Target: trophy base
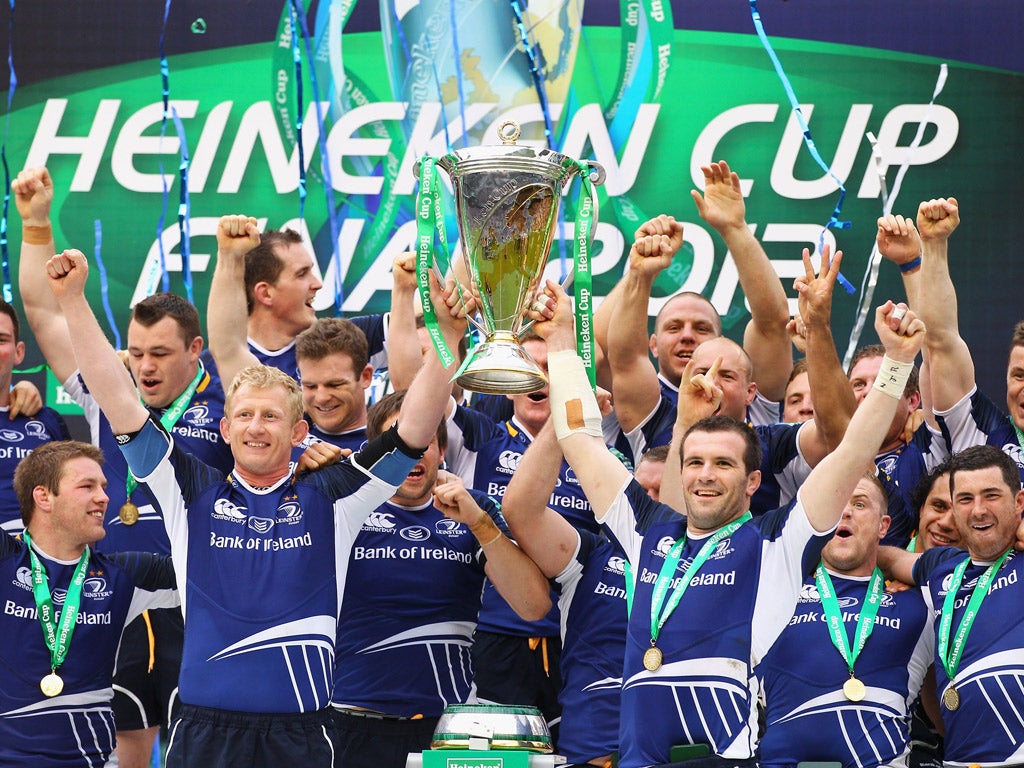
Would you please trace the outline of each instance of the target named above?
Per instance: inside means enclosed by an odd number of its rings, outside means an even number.
[[[463,389],[484,394],[527,394],[541,389],[548,384],[547,376],[519,343],[514,334],[496,334],[470,351],[469,361],[456,381]]]

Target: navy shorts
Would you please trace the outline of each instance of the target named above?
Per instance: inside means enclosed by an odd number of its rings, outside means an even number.
[[[112,705],[117,731],[138,730],[156,726],[166,729],[177,713],[178,700],[177,695],[183,644],[183,622],[180,608],[146,611],[154,637],[151,642],[145,616],[140,616],[127,625],[122,636],[113,683],[114,695]],[[148,669],[152,658],[154,667]]]

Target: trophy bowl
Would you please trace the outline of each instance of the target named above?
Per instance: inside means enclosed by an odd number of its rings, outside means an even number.
[[[528,326],[524,313],[538,290],[559,218],[562,190],[576,172],[587,172],[594,184],[604,183],[604,167],[589,161],[579,162],[556,151],[516,145],[520,127],[513,121],[506,121],[497,129],[503,144],[454,150],[436,162],[450,177],[455,196],[457,220],[465,263],[481,306],[481,319],[477,325],[485,339],[471,350],[456,382],[466,390],[490,394],[526,394],[543,388],[548,382],[545,373],[520,345],[520,335]]]
[[[459,704],[446,707],[437,724],[430,749],[470,749],[470,738],[488,739],[491,749],[527,751],[544,754],[552,754],[553,748],[550,731],[539,709],[531,706],[518,706],[471,704]]]

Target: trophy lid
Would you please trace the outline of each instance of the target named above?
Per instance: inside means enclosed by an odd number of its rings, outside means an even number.
[[[565,154],[546,148],[537,148],[516,144],[521,134],[520,124],[513,120],[505,120],[496,128],[501,144],[479,146],[453,150],[437,160],[437,165],[442,168],[454,179],[465,174],[498,170],[527,172],[541,174],[564,184],[574,173],[583,169],[579,162]],[[584,161],[593,182],[598,185],[604,182],[605,172],[602,166],[594,162]],[[420,165],[418,160],[414,166],[414,172],[418,179]]]

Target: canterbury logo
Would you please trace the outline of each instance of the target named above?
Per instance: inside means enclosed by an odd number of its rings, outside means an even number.
[[[505,450],[499,456],[498,461],[500,466],[511,471],[516,471],[523,454],[509,450]]]
[[[392,529],[396,526],[390,513],[373,512],[368,517],[365,526],[380,529]]]

